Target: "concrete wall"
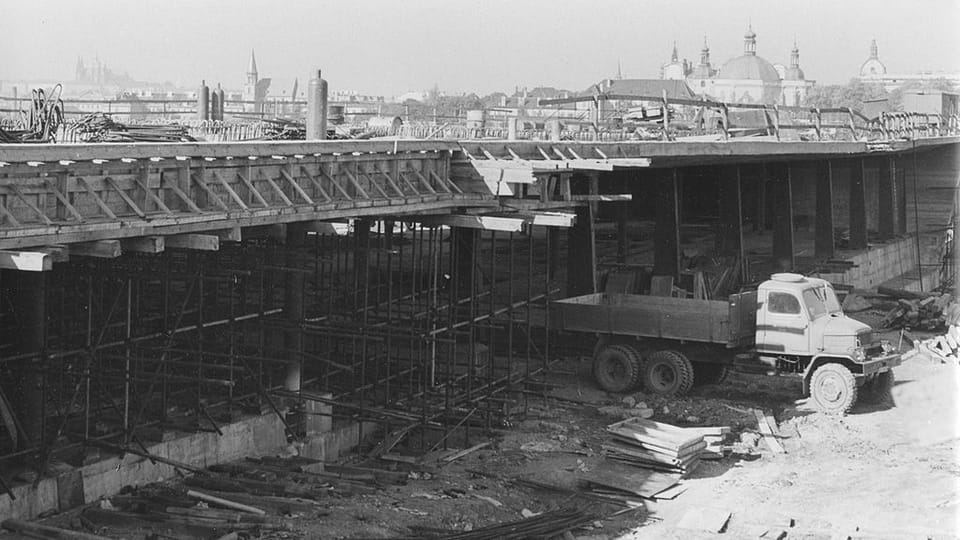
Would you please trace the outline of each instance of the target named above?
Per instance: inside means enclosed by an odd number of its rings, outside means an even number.
[[[917,258],[916,239],[912,236],[908,236],[883,244],[873,245],[869,251],[864,251],[846,259],[857,265],[842,273],[822,273],[817,275],[836,284],[851,285],[855,287],[867,289],[876,287],[897,277],[915,270],[917,266]],[[928,291],[931,287],[929,280],[925,278],[924,285]],[[902,285],[900,288],[909,288]]]
[[[146,484],[175,477],[174,467],[131,454],[126,454],[123,458],[112,456],[81,467],[57,467],[58,472],[42,478],[36,487],[31,483],[11,486],[16,499],[12,501],[8,494],[0,494],[0,518],[32,519],[47,511],[62,511],[118,493],[123,486]],[[147,446],[148,453],[201,468],[237,460],[247,457],[274,454],[288,445],[283,424],[275,414],[245,418],[235,423],[220,426],[223,435],[208,432],[192,433]],[[308,434],[300,449],[301,455],[319,460],[335,460],[343,453],[357,446],[362,437],[368,436],[379,428],[378,424],[366,423],[361,426],[354,423],[335,428],[331,425],[328,406],[308,401],[308,411],[321,414],[311,417],[317,420],[308,423]]]

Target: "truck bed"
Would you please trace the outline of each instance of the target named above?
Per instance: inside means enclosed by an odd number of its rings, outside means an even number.
[[[716,300],[705,300],[626,294],[597,293],[555,301],[551,305],[551,324],[554,329],[605,334],[668,339],[724,344],[730,346],[740,345],[742,334],[752,335],[752,329],[743,328],[742,317],[737,317],[736,328],[731,328],[731,315],[739,313],[740,302],[731,302]],[[755,313],[755,296],[753,309]]]

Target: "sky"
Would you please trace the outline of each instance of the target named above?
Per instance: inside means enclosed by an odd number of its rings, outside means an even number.
[[[577,91],[616,74],[619,62],[625,78],[657,78],[676,41],[680,55],[696,63],[705,37],[715,66],[743,53],[743,34],[750,24],[757,35],[757,54],[772,62],[787,64],[794,38],[800,47],[801,66],[808,77],[822,84],[842,83],[854,76],[868,55],[870,40],[875,38],[888,72],[960,71],[960,0],[349,0],[335,1],[319,0],[0,0],[0,80],[37,79],[66,82],[73,79],[77,57],[99,58],[111,68],[143,81],[170,81],[186,87],[198,86],[200,80],[238,90],[254,48],[261,77],[273,77],[272,94],[289,93],[295,77],[300,79],[300,91],[318,68],[333,91],[353,90],[365,94],[390,96],[437,87],[446,93],[512,91],[517,87],[551,86]]]

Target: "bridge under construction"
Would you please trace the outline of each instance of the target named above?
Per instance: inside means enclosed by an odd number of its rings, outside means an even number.
[[[763,140],[618,142],[505,140],[380,140],[123,144],[0,144],[0,515],[26,517],[95,500],[128,483],[170,475],[176,465],[204,466],[297,441],[306,455],[332,457],[374,432],[384,446],[405,436],[443,446],[452,432],[500,425],[524,400],[530,381],[578,345],[550,328],[550,300],[605,290],[618,275],[670,277],[679,292],[716,298],[785,268],[823,276],[839,286],[932,289],[957,277],[958,195],[960,137],[937,135],[864,141],[791,141]]]

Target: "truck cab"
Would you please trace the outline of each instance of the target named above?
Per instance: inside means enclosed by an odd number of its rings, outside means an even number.
[[[845,412],[855,403],[858,388],[866,386],[870,389],[892,383],[890,368],[900,363],[900,357],[888,343],[875,340],[871,327],[844,315],[831,283],[824,280],[790,273],[775,274],[758,287],[756,317],[756,354],[762,362],[777,371],[800,373],[804,378],[804,390],[810,393],[820,407],[828,411]]]

